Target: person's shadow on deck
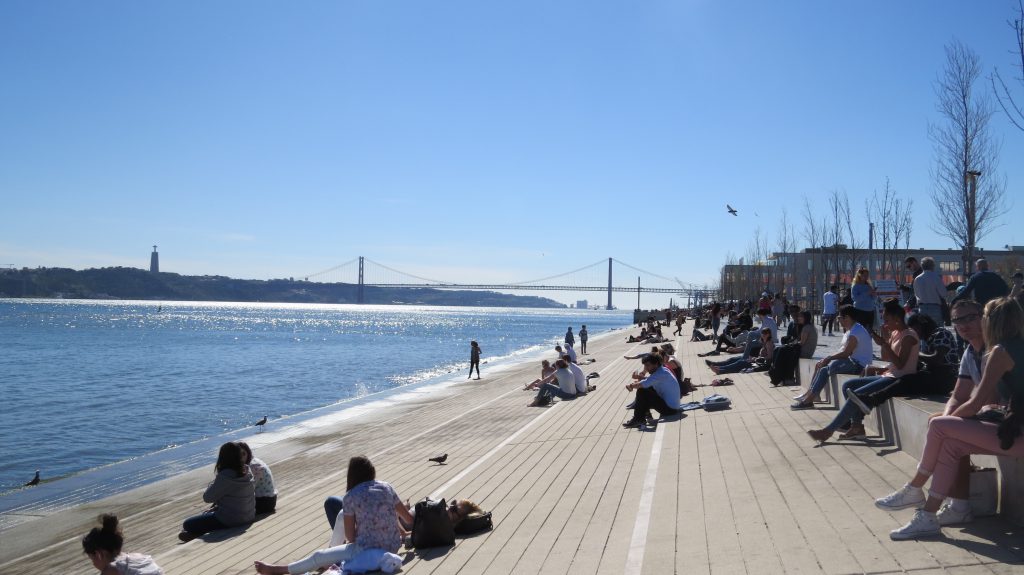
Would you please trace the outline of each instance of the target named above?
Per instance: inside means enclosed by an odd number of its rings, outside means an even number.
[[[196,538],[208,543],[212,543],[225,541],[243,534],[254,524],[270,517],[274,515],[275,511],[258,514],[253,522],[247,524],[209,532],[198,538]]]
[[[942,540],[976,555],[1004,564],[1013,565],[1024,565],[1024,528],[1016,526],[1006,519],[998,516],[977,518],[974,522],[961,526],[949,526],[942,528],[947,532],[960,532],[971,537],[971,540],[955,539],[945,536]]]

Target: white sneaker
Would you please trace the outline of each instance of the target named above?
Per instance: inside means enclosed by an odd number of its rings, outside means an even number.
[[[886,510],[897,510],[920,506],[926,500],[922,489],[913,487],[907,484],[900,489],[884,497],[875,500],[876,507]]]
[[[972,522],[974,518],[969,505],[962,511],[956,509],[951,500],[947,499],[942,505],[936,515],[938,523],[942,526],[960,524]]]
[[[900,528],[890,532],[890,536],[892,540],[906,540],[941,535],[941,527],[937,519],[935,514],[927,512],[922,509],[918,509],[909,523]]]

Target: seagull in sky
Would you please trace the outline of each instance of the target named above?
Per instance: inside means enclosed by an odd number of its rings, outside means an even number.
[[[733,208],[728,204],[727,203],[727,207],[728,213],[732,214],[733,216],[737,216],[737,210]]]

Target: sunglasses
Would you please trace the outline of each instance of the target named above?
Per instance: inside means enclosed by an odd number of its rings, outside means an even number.
[[[951,323],[955,325],[963,325],[980,319],[980,314],[967,314],[967,315],[951,318]]]

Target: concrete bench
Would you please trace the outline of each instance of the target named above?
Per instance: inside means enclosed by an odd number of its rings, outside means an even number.
[[[942,412],[946,399],[944,395],[906,398],[893,398],[874,410],[876,416],[865,421],[866,428],[890,440],[901,450],[917,459],[922,453],[927,433],[928,421],[932,413]],[[999,513],[1006,518],[1018,525],[1024,525],[1024,458],[983,455],[971,455],[972,463],[982,468],[994,468],[998,470],[1000,488],[999,499]]]

